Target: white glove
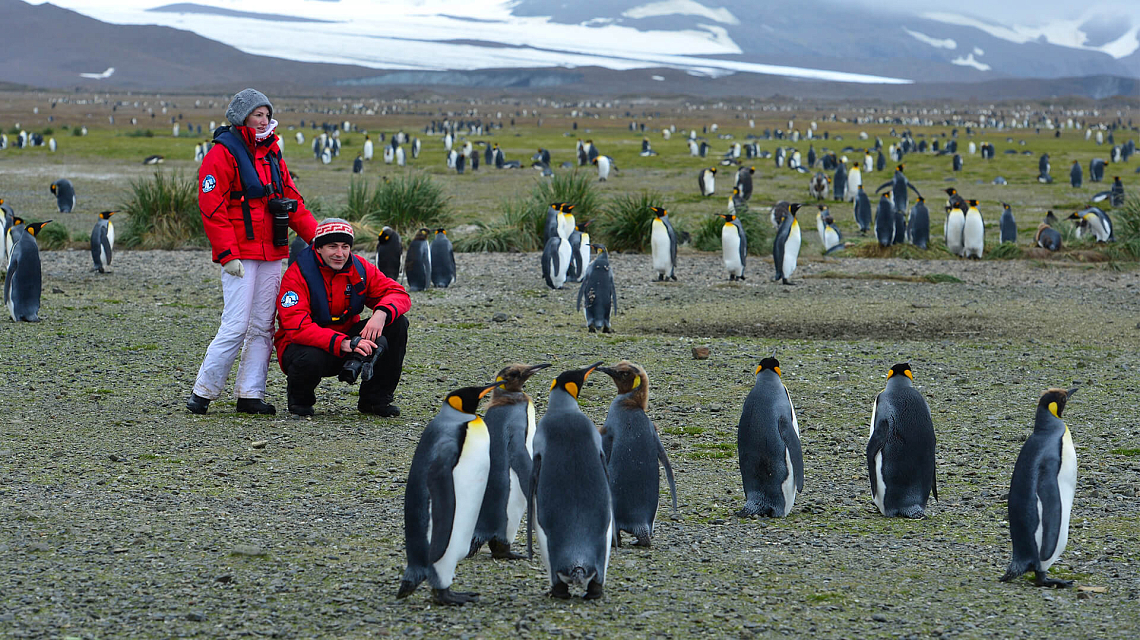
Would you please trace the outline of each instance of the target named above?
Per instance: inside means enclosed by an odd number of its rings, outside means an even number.
[[[244,267],[240,259],[234,259],[223,265],[223,271],[228,274],[240,278],[244,277]]]

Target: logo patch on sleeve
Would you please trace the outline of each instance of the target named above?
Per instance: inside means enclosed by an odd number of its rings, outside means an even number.
[[[216,186],[216,180],[212,174],[205,176],[202,182],[202,192],[207,193],[211,192]]]
[[[283,308],[289,308],[299,303],[299,297],[297,293],[293,291],[288,291],[282,295],[280,303]]]

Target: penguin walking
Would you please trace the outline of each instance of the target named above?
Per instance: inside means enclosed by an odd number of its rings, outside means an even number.
[[[668,213],[665,209],[657,207],[651,207],[651,211],[655,216],[651,224],[651,243],[653,267],[657,275],[657,280],[662,281],[668,279],[676,281],[675,271],[677,250],[677,236],[668,218]]]
[[[595,425],[578,407],[578,397],[589,376],[602,362],[584,368],[563,372],[554,381],[549,397],[547,411],[538,424],[533,443],[533,457],[528,514],[528,553],[532,549],[530,531],[536,534],[540,556],[548,573],[552,596],[563,599],[571,597],[571,587],[587,599],[597,599],[603,596],[611,543],[615,536],[613,509],[601,437]]]
[[[1089,173],[1090,181],[1095,182],[1099,182],[1103,181],[1104,172],[1106,164],[1104,160],[1100,158],[1094,158],[1090,160],[1089,167]]]
[[[955,255],[962,256],[964,252],[964,243],[963,232],[965,224],[965,213],[962,208],[961,204],[956,203],[949,209],[944,228],[944,241],[948,250]]]
[[[924,518],[926,505],[931,493],[938,499],[936,480],[935,457],[936,440],[929,408],[922,394],[913,385],[913,375],[908,363],[898,363],[888,370],[886,388],[876,396],[873,403],[869,438],[866,453],[872,497],[875,505],[885,517]]]
[[[456,269],[453,246],[448,237],[446,229],[438,228],[430,245],[431,279],[433,286],[441,288],[447,288],[456,281]]]
[[[376,266],[383,274],[395,281],[399,281],[402,247],[400,235],[389,226],[384,226],[378,236],[376,251]]]
[[[366,135],[366,139],[363,146],[362,158],[367,161],[371,161],[374,156],[374,146],[372,141],[370,135]],[[298,142],[299,143],[303,142],[303,137],[299,137]],[[302,136],[301,135],[298,131],[298,136]]]
[[[801,233],[799,225],[796,219],[796,212],[803,206],[798,203],[791,203],[789,207],[789,214],[782,220],[773,243],[773,255],[776,274],[771,280],[775,281],[780,280],[785,285],[792,285],[789,279],[796,268],[799,250],[801,245]]]
[[[50,190],[57,200],[57,208],[60,213],[68,213],[73,212],[77,204],[76,194],[72,183],[66,179],[60,179],[50,184]]]
[[[1043,221],[1039,226],[1035,234],[1034,240],[1034,244],[1039,247],[1044,248],[1050,251],[1058,251],[1062,246],[1062,238],[1060,233],[1056,230],[1047,222]],[[1053,213],[1050,210],[1049,214]]]
[[[576,309],[582,309],[590,334],[599,330],[605,333],[612,333],[610,315],[617,312],[617,292],[606,248],[599,244],[593,244],[588,247],[597,252],[597,256],[586,267],[577,296]]]
[[[603,155],[599,155],[598,157],[594,158],[593,163],[597,166],[598,174],[598,181],[603,182],[607,181],[609,176],[612,163],[611,159],[607,156]]]
[[[477,413],[479,400],[502,381],[493,385],[461,388],[448,394],[440,411],[424,430],[414,453],[406,485],[404,501],[404,523],[407,566],[400,583],[397,598],[406,598],[426,579],[430,584],[434,601],[440,604],[460,605],[478,598],[476,593],[450,591],[458,561],[468,554],[487,484],[490,465],[490,437],[486,423]]]
[[[1083,172],[1079,161],[1074,160],[1071,167],[1070,174],[1070,183],[1073,188],[1080,188],[1083,183]]]
[[[895,215],[894,208],[887,193],[881,194],[875,219],[875,232],[878,242],[881,247],[887,247],[893,244],[896,230]]]
[[[1008,517],[1012,548],[1012,558],[1001,581],[1008,582],[1031,570],[1035,572],[1035,586],[1070,587],[1073,582],[1047,577],[1047,572],[1067,547],[1068,531],[1077,478],[1077,458],[1070,431],[1061,417],[1068,400],[1077,389],[1047,389],[1038,401],[1033,431],[1021,448],[1013,470],[1008,497]]]
[[[476,524],[468,557],[473,556],[486,543],[489,547],[494,559],[521,559],[525,557],[510,550],[526,510],[531,472],[532,444],[536,427],[535,407],[533,399],[523,391],[524,382],[550,364],[528,365],[516,363],[503,368],[495,379],[503,385],[493,389],[490,402],[484,416],[490,438],[490,463],[486,488]]]
[[[549,239],[545,245],[542,257],[542,273],[547,286],[553,289],[561,289],[566,281],[572,251],[568,238],[559,234]]]
[[[908,195],[908,189],[913,190],[918,197],[922,195],[913,184],[909,182],[904,173],[905,165],[900,163],[896,168],[893,178],[881,185],[876,189],[876,193],[890,186],[890,191],[893,205],[895,209],[904,211],[907,209]]]
[[[4,302],[10,316],[14,322],[39,322],[38,312],[40,308],[42,288],[42,275],[39,248],[35,237],[49,221],[28,224],[10,234],[14,241],[10,248],[6,276],[4,282]]]
[[[911,212],[908,223],[908,235],[912,244],[922,249],[928,248],[930,227],[929,212],[925,204],[925,199],[919,196]]]
[[[734,214],[717,214],[725,220],[721,233],[722,251],[724,265],[729,274],[730,281],[741,280],[745,279],[744,272],[747,256],[747,239],[745,231],[738,217]]]
[[[710,167],[701,170],[698,176],[698,185],[702,196],[712,196],[715,192],[715,176],[717,171],[717,167]]]
[[[1017,230],[1016,222],[1009,204],[1002,202],[1003,210],[1000,219],[1000,243],[1010,242],[1016,244]]]
[[[870,201],[864,189],[860,186],[857,190],[854,208],[854,216],[861,235],[865,235],[870,228],[872,223],[872,210]]]
[[[963,161],[961,155],[956,153],[953,157],[952,162],[952,170],[956,172],[962,171],[963,167]]]
[[[753,176],[755,172],[755,166],[749,166],[747,167],[741,167],[736,174],[736,183],[734,186],[739,189],[741,199],[747,202],[751,197],[753,189]]]
[[[978,259],[982,258],[984,247],[984,222],[980,213],[977,200],[971,199],[969,203],[969,208],[964,217],[963,233],[963,257]]]
[[[804,470],[798,422],[789,391],[782,382],[779,360],[765,357],[756,369],[754,386],[746,398],[738,425],[737,436],[738,455],[745,496],[745,506],[735,514],[742,517],[757,515],[768,517],[784,517],[791,511],[798,493],[804,490]]]
[[[103,211],[99,215],[91,234],[91,251],[94,264],[94,270],[104,274],[111,263],[115,236],[114,227],[110,220],[115,211]]]
[[[430,230],[426,228],[421,228],[417,232],[408,248],[405,260],[405,276],[409,291],[423,291],[427,289],[431,281],[432,274],[431,255],[428,237]]]
[[[598,371],[605,373],[614,380],[618,394],[611,404],[604,424],[600,430],[613,503],[615,542],[621,546],[620,531],[628,532],[636,538],[636,546],[650,547],[659,503],[659,464],[664,467],[671,492],[673,514],[677,511],[676,487],[672,468],[655,426],[646,413],[648,406],[648,378],[644,368],[624,359],[611,368],[599,367]]]
[[[383,160],[385,164],[392,164],[395,158],[395,149],[390,145],[385,145],[383,152]],[[452,150],[447,151],[452,166],[454,166],[454,158],[457,153]]]

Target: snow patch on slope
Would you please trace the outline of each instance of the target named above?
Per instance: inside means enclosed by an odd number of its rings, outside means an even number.
[[[634,19],[672,15],[693,15],[709,19],[723,24],[736,25],[740,24],[739,20],[726,8],[716,9],[711,9],[692,0],[662,0],[657,2],[653,2],[630,9],[622,13],[623,17]]]
[[[909,35],[923,43],[931,45],[932,47],[953,50],[957,48],[957,44],[955,40],[949,38],[945,39],[938,39],[916,31],[903,27],[903,30]]]
[[[974,54],[971,52],[968,56],[964,57],[960,56],[951,61],[953,64],[961,66],[967,66],[975,68],[981,71],[987,71],[992,70],[990,66],[975,59]]]
[[[1089,16],[1083,16],[1074,20],[1051,20],[1038,27],[1021,26],[1017,25],[1010,27],[993,24],[977,18],[944,12],[927,12],[920,17],[948,24],[976,28],[994,37],[1018,44],[1041,40],[1055,45],[1086,50],[1103,52],[1117,59],[1125,57],[1140,49],[1140,27],[1134,27],[1112,42],[1099,46],[1087,46],[1087,36],[1080,26],[1089,20]]]

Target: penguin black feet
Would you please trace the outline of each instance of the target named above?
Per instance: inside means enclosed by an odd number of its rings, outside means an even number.
[[[658,274],[657,282],[660,282],[665,280],[665,278],[664,274]]]
[[[592,580],[588,585],[584,599],[587,600],[601,599],[604,594],[604,586],[595,580]]]
[[[568,585],[562,582],[557,582],[552,588],[549,595],[554,598],[561,599],[569,599],[571,595],[568,588]]]
[[[731,281],[729,282],[735,281],[739,278],[736,275],[732,274],[730,274],[729,280]]]
[[[795,283],[791,282],[787,278],[783,278],[782,280],[782,284],[788,286],[795,286]]]
[[[1072,587],[1075,582],[1048,577],[1045,571],[1035,572],[1034,585],[1040,587],[1067,588]]]
[[[510,545],[496,541],[489,541],[488,545],[492,553],[492,558],[497,559],[514,560],[525,559],[526,556],[511,552]]]
[[[478,594],[473,592],[459,592],[448,589],[433,589],[433,601],[438,604],[449,605],[461,605],[478,600]]]
[[[647,548],[651,548],[651,539],[649,535],[639,535],[634,545],[635,546]]]
[[[397,595],[397,599],[402,599],[412,594],[418,587],[419,583],[407,580],[402,580]]]
[[[602,332],[607,334],[614,333],[614,332],[611,327],[607,326],[603,327]]]
[[[596,333],[596,329],[594,326],[591,325],[588,327],[589,333]]]
[[[671,275],[670,278],[671,280],[675,282],[677,281],[677,277],[675,275]]]

